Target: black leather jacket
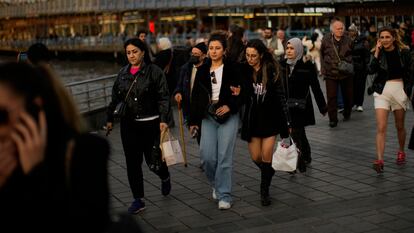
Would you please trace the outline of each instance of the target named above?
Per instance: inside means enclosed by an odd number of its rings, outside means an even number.
[[[116,106],[120,101],[124,100],[130,86],[133,82],[135,77],[137,77],[137,81],[132,89],[127,101],[127,105],[125,118],[134,119],[140,119],[157,115],[160,115],[160,122],[167,122],[167,117],[169,109],[169,93],[166,79],[162,70],[154,64],[149,64],[147,65],[143,63],[139,71],[134,76],[130,72],[131,65],[127,65],[120,70],[112,88],[112,100],[108,107],[107,114],[107,122],[114,122],[113,112]]]
[[[377,92],[378,94],[382,94],[382,92],[389,75],[387,61],[385,53],[384,54],[381,50],[377,59],[372,53],[371,57],[370,62],[368,66],[368,70],[369,74],[376,74],[376,78],[374,79],[373,84],[371,88],[371,92]],[[401,66],[403,70],[403,75],[404,91],[409,98],[411,95],[411,91],[413,83],[413,75],[411,55],[409,49],[398,49],[398,53],[400,58]]]

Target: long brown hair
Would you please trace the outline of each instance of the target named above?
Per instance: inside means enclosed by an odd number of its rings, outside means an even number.
[[[404,44],[401,40],[400,35],[398,34],[396,29],[386,26],[380,29],[378,33],[378,38],[379,38],[381,33],[385,31],[390,33],[393,38],[395,39],[394,41],[394,45],[401,50],[402,49],[407,49],[408,47],[408,46]]]
[[[256,49],[260,57],[261,57],[260,62],[261,67],[259,71],[261,71],[263,85],[266,86],[268,80],[273,80],[271,81],[276,82],[278,80],[279,76],[279,66],[277,62],[275,60],[262,41],[258,39],[252,39],[247,43],[246,48],[252,48]],[[275,73],[274,77],[268,77],[268,70],[273,67],[274,67],[275,71]]]

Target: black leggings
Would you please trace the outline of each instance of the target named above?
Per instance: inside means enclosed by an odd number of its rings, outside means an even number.
[[[148,166],[149,164],[153,144],[154,145],[159,145],[160,138],[159,119],[148,121],[138,121],[126,119],[121,119],[121,137],[126,160],[128,181],[134,198],[144,198],[144,190],[142,166],[143,156],[145,156],[145,160]],[[168,179],[169,175],[168,167],[164,161],[161,167],[160,171],[156,173],[162,180]]]

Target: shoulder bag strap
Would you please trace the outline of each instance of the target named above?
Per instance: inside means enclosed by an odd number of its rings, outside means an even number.
[[[133,82],[129,88],[129,89],[124,100],[126,102],[129,95],[131,91],[133,86],[135,85],[138,75],[136,75]]]
[[[339,54],[335,45],[334,41],[334,37],[332,34],[332,38],[330,39],[332,39],[332,43],[335,53],[339,60],[340,63],[341,60],[339,56]]]

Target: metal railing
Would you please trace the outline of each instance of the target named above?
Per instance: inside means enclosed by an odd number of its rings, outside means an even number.
[[[73,82],[65,85],[69,92],[72,96],[77,104],[79,111],[83,114],[88,113],[102,109],[107,107],[111,100],[112,87],[117,75],[113,74],[93,79],[83,81]]]

